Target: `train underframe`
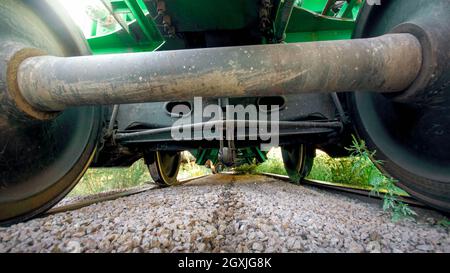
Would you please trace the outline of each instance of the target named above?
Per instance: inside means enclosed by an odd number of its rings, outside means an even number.
[[[450,1],[387,0],[376,6],[370,1],[324,1],[318,8],[309,1],[226,1],[215,11],[202,0],[198,5],[182,1],[111,1],[106,5],[118,28],[110,31],[96,18],[92,37],[86,40],[75,25],[55,1],[6,1],[0,2],[0,73],[0,223],[11,224],[31,218],[49,209],[71,190],[89,167],[127,167],[143,157],[155,182],[163,186],[176,185],[182,150],[190,150],[200,165],[208,161],[227,166],[266,161],[266,150],[274,145],[282,147],[284,164],[293,182],[300,182],[311,170],[316,149],[320,149],[335,157],[347,156],[353,136],[365,141],[382,171],[397,180],[400,186],[414,197],[442,211],[450,210]]]

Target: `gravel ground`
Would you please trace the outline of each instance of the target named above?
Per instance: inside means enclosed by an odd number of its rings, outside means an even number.
[[[419,216],[416,221],[407,220],[394,224],[388,215],[382,212],[379,204],[366,203],[349,197],[312,188],[296,186],[267,177],[218,175],[213,178],[208,177],[177,187],[149,191],[141,194],[93,205],[76,211],[57,214],[23,223],[7,228],[0,228],[0,252],[450,252],[450,231],[436,224],[443,216],[435,212],[417,210]]]
[[[71,196],[66,197],[53,207],[53,209],[63,207],[77,203],[86,202],[87,202],[98,199],[98,198],[102,198],[117,194],[123,193],[135,190],[140,190],[156,188],[159,187],[152,183],[153,182],[149,182],[143,186],[138,186],[126,189],[120,189],[109,191],[101,192],[93,195]]]

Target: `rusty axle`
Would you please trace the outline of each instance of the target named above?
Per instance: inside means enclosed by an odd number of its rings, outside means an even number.
[[[405,90],[415,79],[422,66],[421,46],[418,40],[410,34],[389,34],[377,38],[339,41],[218,48],[92,56],[70,57],[39,56],[29,58],[22,62],[17,73],[18,86],[21,94],[33,107],[42,111],[61,111],[68,107],[86,105],[103,105],[190,99],[195,96],[208,97],[236,97],[281,95],[316,92],[347,92],[351,91],[398,92]]]

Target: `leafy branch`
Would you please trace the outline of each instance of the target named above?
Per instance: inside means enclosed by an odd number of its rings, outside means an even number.
[[[391,213],[392,221],[397,222],[403,219],[414,218],[417,214],[406,204],[398,199],[398,193],[402,191],[395,185],[398,181],[391,177],[384,176],[380,176],[378,170],[375,165],[383,166],[384,162],[380,160],[375,160],[376,151],[371,151],[368,149],[364,140],[359,140],[353,135],[352,145],[347,150],[351,152],[351,157],[355,160],[352,168],[352,172],[361,175],[364,173],[369,179],[369,183],[372,187],[371,194],[378,196],[383,196],[383,210]],[[371,160],[374,164],[370,164]]]

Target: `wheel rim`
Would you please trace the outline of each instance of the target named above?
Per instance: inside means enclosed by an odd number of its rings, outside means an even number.
[[[147,157],[147,162],[151,176],[155,183],[161,186],[175,186],[178,182],[177,178],[181,162],[181,152],[161,151],[156,151],[151,155]]]
[[[364,130],[364,135],[368,135],[371,140],[371,146],[377,147],[380,152],[400,167],[409,171],[412,175],[426,177],[430,179],[447,183],[450,181],[450,144],[443,141],[448,139],[443,135],[435,135],[434,141],[429,138],[425,138],[425,133],[432,129],[433,121],[440,119],[439,124],[446,124],[438,129],[450,133],[450,114],[442,111],[425,111],[409,109],[403,105],[398,105],[390,102],[381,96],[375,96],[367,94],[354,94],[354,113],[358,116],[360,127],[358,131]],[[405,115],[415,117],[411,123],[405,121]],[[447,119],[447,123],[440,123],[443,119]]]
[[[427,203],[440,209],[450,210],[450,194],[448,186],[450,182],[450,164],[448,156],[450,152],[448,145],[438,145],[439,141],[424,142],[417,146],[427,129],[419,126],[408,135],[401,136],[402,131],[397,128],[404,128],[405,124],[394,122],[396,115],[392,115],[391,119],[387,120],[387,115],[375,115],[380,111],[390,113],[385,109],[396,109],[404,106],[385,104],[380,104],[376,102],[386,99],[375,95],[361,94],[352,95],[353,107],[353,113],[357,136],[365,140],[369,149],[376,152],[375,158],[384,162],[379,168],[385,173],[398,179],[399,185],[409,193]],[[403,115],[409,112],[420,117],[418,124],[426,124],[422,120],[426,120],[430,114],[417,113],[413,110],[398,111]],[[440,113],[442,117],[448,118],[448,113]],[[447,133],[450,128],[446,127]],[[447,124],[450,124],[449,118]]]
[[[295,183],[300,183],[310,172],[312,168],[313,162],[315,155],[315,149],[304,144],[298,146],[294,146],[282,147],[282,155],[284,164],[286,171],[291,179]]]
[[[6,225],[30,218],[50,208],[68,193],[82,177],[93,157],[99,133],[101,112],[101,107],[84,107],[65,111],[53,120],[24,123],[10,118],[8,123],[3,125],[4,132],[0,144],[4,148],[0,161],[0,224]],[[2,1],[0,5],[0,23],[2,27],[0,34],[0,40],[21,44],[26,47],[34,47],[59,56],[72,56],[89,54],[89,51],[77,29],[67,21],[67,16],[57,16],[55,9],[60,13],[60,9],[55,7],[55,3],[48,4],[47,1]],[[37,15],[40,11],[45,11],[46,16]],[[50,28],[55,24],[59,26],[57,30]]]
[[[399,185],[408,192],[417,198],[437,208],[450,211],[450,114],[446,105],[418,106],[393,102],[390,98],[380,94],[370,93],[348,94],[348,103],[353,119],[356,134],[367,142],[368,148],[376,152],[376,158],[384,162],[380,168],[383,172],[399,180]],[[389,32],[397,26],[405,22],[422,24],[424,16],[438,13],[442,6],[449,6],[448,2],[438,0],[436,1],[391,1],[379,7],[367,7],[363,12],[355,34],[355,38],[378,36]]]

